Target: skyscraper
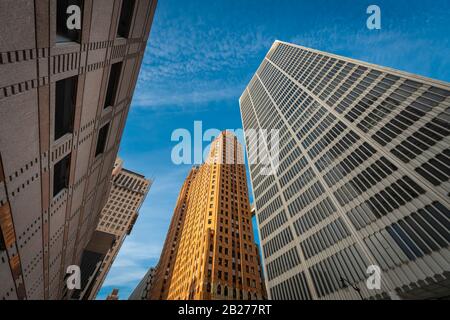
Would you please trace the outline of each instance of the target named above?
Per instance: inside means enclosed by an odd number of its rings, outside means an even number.
[[[266,145],[260,144],[262,156],[270,154],[272,174],[261,174],[261,165],[254,161],[250,168],[269,296],[273,299],[360,299],[358,288],[363,298],[437,298],[450,296],[450,215],[449,184],[450,166],[450,84],[443,82],[287,43],[276,41],[239,100],[244,130],[279,129],[279,154],[271,154]],[[246,137],[248,154],[254,155],[258,140]],[[377,270],[376,265],[380,268],[381,289],[376,289]]]
[[[112,168],[116,157],[156,6],[156,0],[50,0],[1,0],[0,5],[0,227],[0,299],[56,299],[64,297],[67,292],[64,279],[68,265],[80,265],[81,256],[97,225],[99,214],[107,199]],[[67,26],[67,9],[70,4],[81,8],[81,29],[69,30]]]
[[[156,271],[156,269],[154,268],[150,268],[144,277],[139,283],[133,291],[129,297],[128,300],[146,300],[148,299],[148,295],[150,291]]]
[[[81,266],[81,271],[84,278],[82,292],[83,293],[77,297],[83,299],[95,299],[127,235],[131,233],[134,224],[138,217],[140,208],[151,186],[151,181],[139,174],[126,169],[122,167],[123,161],[118,158],[114,166],[112,178],[112,187],[107,201],[101,213],[96,232],[87,247],[87,252],[83,258]],[[114,240],[109,248],[105,251],[95,250],[96,255],[89,249],[98,247],[98,243],[103,241],[98,239],[104,239],[105,234],[111,236]],[[96,266],[91,272],[89,266]],[[98,232],[102,236],[97,236]],[[82,267],[87,266],[86,270]]]
[[[205,164],[192,169],[181,190],[149,295],[149,299],[199,299],[203,300],[218,299],[262,299],[265,295],[261,281],[258,251],[254,242],[251,217],[242,147],[231,132],[223,132],[212,142],[209,156]]]
[[[113,289],[111,293],[107,296],[106,300],[119,300],[119,289]]]

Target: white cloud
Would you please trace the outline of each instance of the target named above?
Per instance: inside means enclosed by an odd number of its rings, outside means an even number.
[[[161,247],[160,245],[126,239],[122,246],[117,257],[113,264],[103,285],[104,287],[109,286],[113,286],[118,287],[140,281],[148,270],[146,267],[152,261],[159,258]]]
[[[238,85],[238,86],[218,88],[218,87],[207,88],[204,90],[195,89],[184,92],[172,92],[163,90],[157,91],[150,91],[137,94],[133,101],[133,106],[149,108],[155,109],[161,107],[176,107],[178,111],[183,111],[187,112],[192,111],[199,111],[199,106],[205,105],[206,103],[215,102],[232,99],[237,97],[241,94],[245,87],[244,85]],[[193,105],[196,105],[195,109],[191,109]]]
[[[144,268],[140,268],[119,270],[116,267],[115,270],[111,269],[109,274],[103,285],[105,287],[110,286],[115,287],[119,287],[124,285],[128,285],[132,282],[139,282],[144,276],[148,270]]]
[[[430,76],[433,63],[438,65],[440,70],[448,69],[449,63],[447,58],[448,52],[448,42],[437,42],[435,39],[425,38],[413,32],[403,33],[399,27],[395,30],[391,30],[387,27],[378,31],[372,31],[365,29],[354,30],[349,27],[339,26],[333,26],[306,32],[285,40],[299,45],[350,57],[367,62],[385,66],[427,76]],[[433,59],[430,59],[430,52],[422,48],[435,48],[433,55]]]
[[[157,245],[148,244],[130,240],[128,241],[126,240],[123,245],[116,259],[116,262],[123,262],[141,260],[146,260],[154,258],[158,258],[159,256],[160,247]]]
[[[160,20],[153,28],[153,32],[148,45],[140,74],[136,92],[133,102],[136,106],[149,108],[160,107],[174,107],[180,111],[189,112],[192,107],[199,108],[208,103],[233,99],[237,101],[251,75],[235,76],[248,64],[248,60],[260,54],[262,58],[271,45],[274,39],[261,30],[241,30],[237,33],[225,28],[205,28],[202,20],[185,16],[181,16],[175,19]]]

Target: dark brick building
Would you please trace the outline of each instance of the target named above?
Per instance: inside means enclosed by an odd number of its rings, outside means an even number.
[[[0,259],[0,299],[57,299],[66,297],[65,276],[67,266],[80,264],[82,254],[96,227],[100,212],[109,195],[111,173],[117,153],[150,30],[157,0],[0,0]],[[81,9],[81,30],[68,30],[66,8],[71,5],[78,5]]]

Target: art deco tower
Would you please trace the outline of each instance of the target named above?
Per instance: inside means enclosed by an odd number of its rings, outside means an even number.
[[[224,132],[212,142],[209,156],[205,164],[192,169],[183,186],[178,198],[176,207],[149,295],[149,299],[262,299],[265,295],[261,279],[261,273],[257,246],[254,244],[250,207],[242,148],[234,135],[228,132]]]
[[[257,162],[249,165],[262,246],[267,285],[271,299],[360,299],[359,294],[348,285],[358,286],[364,298],[438,298],[450,296],[450,180],[450,84],[443,82],[287,43],[276,41],[267,55],[240,99],[240,104],[244,130],[279,129],[279,153],[272,164],[273,174],[262,174]],[[381,269],[381,288],[366,286],[368,268],[373,264]],[[246,139],[249,156],[256,147],[257,140]]]

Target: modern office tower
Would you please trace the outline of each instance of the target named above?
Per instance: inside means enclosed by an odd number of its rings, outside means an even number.
[[[84,0],[1,0],[0,5],[0,204],[0,299],[59,299],[66,294],[64,279],[68,265],[79,265],[82,253],[96,228],[100,212],[107,199],[112,168],[122,134],[149,33],[157,0]],[[69,16],[65,13],[68,5],[79,5],[81,9],[81,29],[68,30],[66,21]]]
[[[144,277],[133,291],[129,297],[128,300],[146,300],[148,299],[148,295],[150,291],[156,271],[156,268],[150,268]]]
[[[118,296],[119,290],[120,289],[113,289],[111,293],[107,296],[106,300],[119,300],[119,294]]]
[[[251,178],[256,206],[268,290],[271,299],[359,299],[357,287],[364,298],[437,298],[450,296],[450,215],[449,184],[450,164],[450,84],[283,42],[276,41],[239,100],[249,156]],[[279,129],[279,153],[270,153],[265,143],[259,144],[262,160],[273,159],[272,172],[260,172],[263,166],[255,160],[258,137],[246,135],[250,129]],[[381,268],[381,290],[373,289],[377,279],[370,265]]]
[[[140,208],[151,186],[151,181],[139,174],[128,170],[122,167],[123,161],[118,158],[114,166],[112,177],[112,187],[107,201],[101,213],[99,221],[96,230],[83,255],[81,266],[82,280],[82,286],[81,291],[77,292],[74,297],[81,299],[87,299],[91,300],[95,299],[127,235],[131,233],[134,224],[138,217]],[[99,250],[100,244],[105,243],[105,239],[113,239],[108,246],[101,246],[101,250]]]
[[[219,299],[262,299],[265,295],[262,289],[257,248],[254,242],[251,217],[242,147],[231,132],[223,132],[212,142],[209,156],[205,164],[192,169],[181,190],[163,249],[149,297],[151,299],[185,300],[190,299],[202,300]]]

